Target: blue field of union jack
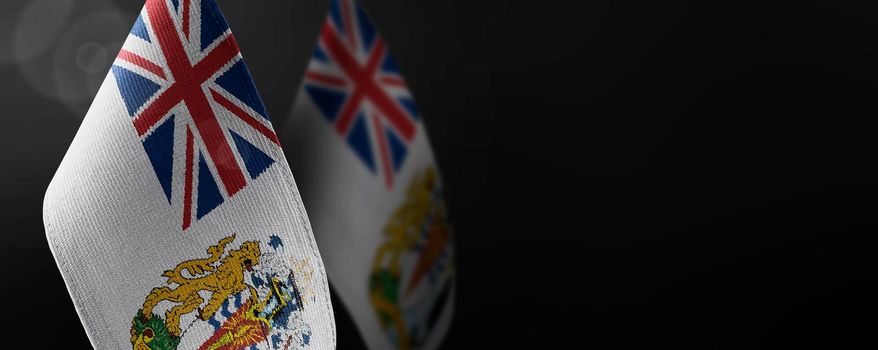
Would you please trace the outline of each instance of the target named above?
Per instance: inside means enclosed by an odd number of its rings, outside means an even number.
[[[227,24],[214,0],[148,0],[112,68],[112,72],[128,112],[157,178],[157,189],[162,191],[172,207],[182,210],[182,230],[186,229],[231,198],[276,162],[269,154],[278,154],[267,147],[279,147],[279,142],[268,118],[264,106]]]
[[[337,134],[342,137],[353,151],[373,173],[382,174],[388,188],[392,188],[395,175],[404,163],[411,143],[416,136],[419,113],[416,105],[382,38],[361,6],[355,0],[333,0],[331,8],[305,76],[304,89],[327,120],[332,123]]]

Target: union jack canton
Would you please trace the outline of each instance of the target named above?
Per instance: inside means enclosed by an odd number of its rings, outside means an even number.
[[[259,146],[279,147],[279,142],[268,118],[264,106],[227,24],[214,1],[186,0],[147,1],[112,69],[121,96],[157,178],[157,187],[162,189],[169,205],[182,211],[182,230],[186,229],[231,198],[276,162]]]
[[[409,146],[416,136],[419,113],[415,103],[404,81],[385,44],[361,6],[354,0],[333,0],[329,18],[325,23],[305,76],[304,89],[327,120],[332,123],[336,132],[365,164],[371,172],[382,174],[387,187],[392,188],[395,175],[402,166],[407,155]]]

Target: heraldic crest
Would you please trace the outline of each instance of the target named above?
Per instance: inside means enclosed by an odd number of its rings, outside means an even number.
[[[306,347],[310,343],[311,331],[300,315],[306,303],[314,294],[310,284],[313,268],[305,261],[286,260],[282,257],[283,241],[273,234],[265,246],[256,241],[246,241],[236,247],[230,247],[237,237],[231,234],[208,248],[206,257],[184,261],[162,274],[168,285],[153,288],[133,319],[130,331],[132,348],[136,350],[176,350],[187,336],[201,345],[197,350],[282,349],[297,349]],[[192,319],[182,328],[183,319]],[[159,307],[166,311],[158,313]]]
[[[450,299],[454,273],[452,234],[451,228],[447,222],[445,205],[439,180],[435,170],[431,167],[416,175],[407,189],[405,201],[399,206],[390,218],[384,229],[386,236],[385,242],[378,248],[374,259],[369,286],[370,301],[377,315],[381,326],[391,341],[401,350],[416,349],[422,347],[428,335],[436,326],[439,316]]]

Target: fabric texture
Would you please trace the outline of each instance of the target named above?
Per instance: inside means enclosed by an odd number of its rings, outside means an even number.
[[[455,272],[452,230],[447,220],[442,182],[418,108],[384,41],[360,4],[351,0],[334,0],[324,25],[288,122],[284,126],[282,137],[311,217],[333,287],[350,313],[370,349],[433,349],[438,347],[451,322],[455,293]]]
[[[48,241],[89,338],[96,349],[335,349],[335,326],[324,267],[293,177],[265,109],[229,27],[214,0],[147,0],[49,188],[44,201],[44,218]]]

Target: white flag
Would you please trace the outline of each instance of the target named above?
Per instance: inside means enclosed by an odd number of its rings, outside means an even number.
[[[334,0],[295,103],[292,115],[284,128],[283,140],[287,145],[293,170],[302,185],[302,193],[312,219],[331,281],[371,349],[433,349],[439,345],[450,324],[454,302],[454,268],[451,230],[447,223],[442,184],[425,130],[415,103],[384,42],[360,5],[354,0]]]
[[[335,328],[325,273],[298,191],[261,100],[227,24],[214,0],[148,0],[112,67],[45,196],[44,218],[49,243],[89,338],[96,349],[335,349]]]

